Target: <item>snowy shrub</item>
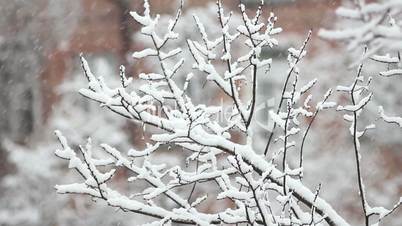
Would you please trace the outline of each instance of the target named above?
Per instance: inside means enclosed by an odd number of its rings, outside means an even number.
[[[57,192],[63,194],[86,194],[96,201],[102,200],[110,206],[122,211],[135,213],[148,218],[153,226],[175,223],[203,225],[220,224],[281,225],[351,225],[342,212],[334,209],[320,194],[321,184],[312,189],[304,184],[305,154],[308,150],[304,148],[311,126],[320,112],[331,110],[341,113],[349,126],[350,138],[354,145],[352,150],[356,165],[349,171],[357,174],[356,187],[365,225],[378,225],[382,219],[393,213],[401,204],[402,199],[389,208],[374,206],[366,195],[362,174],[361,157],[364,151],[359,140],[376,127],[373,123],[366,124],[359,119],[375,97],[370,86],[372,79],[362,74],[362,63],[358,68],[355,78],[349,83],[336,86],[336,92],[346,93],[348,104],[338,104],[330,100],[333,92],[331,88],[314,104],[311,89],[318,83],[317,78],[302,84],[301,75],[298,65],[307,54],[308,44],[312,35],[311,30],[299,48],[288,48],[288,68],[281,91],[278,106],[268,111],[272,124],[269,136],[264,139],[264,148],[258,147],[254,142],[257,106],[264,101],[257,99],[257,86],[261,73],[274,66],[271,59],[262,57],[261,53],[277,46],[278,42],[275,37],[282,29],[275,27],[276,17],[271,13],[264,21],[262,1],[254,16],[250,17],[243,4],[239,4],[240,25],[233,27],[231,18],[234,13],[225,13],[220,0],[216,6],[216,19],[220,25],[219,33],[210,34],[209,28],[197,15],[193,16],[199,37],[187,37],[178,45],[170,45],[180,39],[181,34],[176,32],[176,26],[182,15],[183,3],[164,29],[159,29],[160,15],[151,15],[148,1],[144,1],[144,13],[131,12],[132,17],[142,26],[141,33],[153,44],[132,55],[136,59],[148,58],[153,61],[152,72],[139,73],[138,77],[144,81],[139,87],[134,87],[133,78],[126,76],[124,66],[120,67],[120,84],[116,86],[109,85],[101,76],[96,77],[92,72],[85,58],[81,57],[83,70],[88,82],[88,88],[79,90],[81,94],[125,118],[142,124],[144,129],[152,135],[144,150],[120,150],[103,142],[98,150],[89,137],[86,143],[77,147],[71,146],[59,130],[55,132],[62,147],[55,152],[58,157],[68,161],[68,167],[77,172],[82,179],[74,183],[65,180],[63,185],[56,185]],[[217,91],[216,98],[224,98],[225,104],[221,106],[211,105],[200,97],[195,103],[189,94],[188,85],[195,81],[194,76],[204,76],[207,83],[213,84]],[[402,118],[390,115],[379,106],[379,117],[384,121],[401,127]],[[110,182],[124,170],[128,172],[126,189],[120,189]],[[167,153],[171,158],[162,162],[156,160],[158,155]],[[186,76],[184,83],[179,82],[178,73]],[[242,46],[238,54],[232,50],[235,45]],[[205,94],[201,90],[191,90],[201,96]],[[182,163],[175,164],[173,159],[182,159]]]

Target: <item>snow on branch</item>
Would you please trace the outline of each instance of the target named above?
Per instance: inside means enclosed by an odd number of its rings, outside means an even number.
[[[363,58],[359,59],[355,64],[359,64],[363,60],[369,58],[375,61],[383,63],[387,65],[393,66],[386,71],[380,72],[380,76],[389,77],[401,74],[401,63],[400,52],[402,49],[402,2],[397,0],[371,1],[363,0],[356,4],[351,4],[355,7],[350,7],[341,6],[336,11],[337,16],[342,19],[339,24],[340,28],[332,30],[326,29],[321,29],[318,34],[323,38],[343,42],[347,44],[349,50],[355,50],[362,47],[367,47],[368,51]],[[391,68],[398,67],[396,69]]]
[[[199,34],[199,39],[186,39],[187,48],[170,47],[169,41],[179,38],[175,28],[182,14],[183,1],[164,32],[158,31],[159,15],[151,16],[149,3],[145,0],[142,15],[132,11],[131,16],[142,26],[141,32],[153,45],[133,54],[134,59],[148,57],[157,63],[153,72],[140,74],[138,78],[147,81],[137,87],[132,86],[132,79],[126,77],[124,67],[120,68],[121,85],[112,87],[93,74],[85,58],[81,56],[82,67],[88,82],[88,87],[80,90],[81,94],[120,115],[144,126],[157,128],[150,130],[150,139],[144,150],[132,149],[125,152],[103,143],[99,150],[92,146],[89,138],[87,144],[73,151],[60,131],[55,131],[62,147],[55,154],[69,163],[68,167],[76,171],[81,178],[80,182],[56,186],[57,192],[65,194],[85,194],[96,200],[103,200],[109,205],[119,209],[156,218],[153,224],[180,223],[198,225],[226,224],[275,225],[315,225],[325,222],[329,225],[346,226],[351,225],[319,195],[320,187],[314,192],[303,184],[303,146],[300,152],[300,164],[297,168],[289,164],[289,157],[298,142],[297,136],[302,128],[301,118],[311,118],[303,138],[302,145],[313,122],[320,110],[333,108],[336,104],[328,101],[333,90],[328,91],[315,110],[309,104],[312,98],[311,90],[319,82],[315,79],[299,86],[300,73],[298,66],[299,61],[306,56],[306,48],[312,34],[310,30],[300,49],[290,48],[288,59],[289,67],[280,98],[280,104],[276,112],[271,111],[270,115],[282,131],[274,141],[282,144],[271,158],[253,145],[253,126],[255,107],[258,101],[256,93],[259,71],[271,66],[271,59],[265,59],[261,54],[262,48],[274,48],[278,43],[274,36],[282,30],[275,27],[276,18],[271,12],[267,21],[263,22],[262,0],[254,17],[250,17],[243,4],[239,5],[238,13],[225,13],[222,2],[218,0],[216,20],[220,27],[218,37],[213,37],[206,26],[197,15],[192,15]],[[196,72],[206,75],[207,81],[212,83],[229,98],[229,106],[233,111],[228,119],[220,120],[219,114],[224,111],[226,106],[215,106],[194,102],[188,93],[188,87]],[[356,102],[368,85],[357,85],[364,80],[360,74],[361,70],[350,89],[344,88],[352,97],[352,104],[337,109],[354,113],[352,134],[357,145],[361,133],[356,128],[358,116],[372,98],[372,93]],[[126,183],[136,183],[135,191],[118,191],[112,184],[116,174],[121,168],[130,173]],[[183,160],[183,164],[159,163],[153,158],[162,152],[167,153],[175,158]],[[231,203],[211,213],[200,206],[210,204],[212,198],[213,203],[220,199]],[[193,66],[191,71],[185,71],[186,77],[183,89],[175,75],[182,71],[189,62]],[[237,42],[245,47],[241,54],[234,54],[232,46]],[[365,217],[377,211],[370,210],[364,198]],[[234,28],[230,20],[237,16],[242,23]],[[181,56],[186,52],[192,55],[192,60]],[[243,91],[252,94],[247,98],[242,95]],[[247,82],[248,86],[241,86],[241,81]],[[240,134],[241,139],[235,138],[234,133]],[[384,120],[395,121],[389,118],[382,115]],[[356,148],[357,156],[360,149]]]
[[[389,211],[382,207],[371,207],[368,202],[363,178],[362,173],[362,152],[359,138],[360,139],[368,130],[377,128],[374,124],[370,124],[363,127],[360,132],[358,127],[362,127],[358,122],[358,120],[365,109],[372,99],[373,97],[373,92],[371,92],[369,86],[372,80],[372,77],[367,78],[367,85],[359,85],[364,82],[365,78],[362,74],[363,68],[363,64],[360,64],[358,68],[356,77],[351,85],[347,87],[342,86],[338,86],[338,91],[347,92],[350,96],[351,105],[343,106],[339,105],[336,110],[339,111],[343,111],[347,113],[351,113],[353,115],[345,114],[344,119],[351,123],[350,132],[353,138],[354,150],[356,166],[356,169],[360,199],[365,221],[365,225],[372,225],[370,217],[373,215],[379,215],[376,226]],[[380,118],[381,116],[387,123],[394,123],[399,119],[385,116],[383,108],[380,105],[379,110]],[[369,95],[363,96],[365,92],[369,92]]]
[[[380,116],[385,122],[390,123],[394,123],[398,125],[398,126],[402,128],[402,117],[388,116],[386,115],[382,106],[379,106],[378,111]]]
[[[359,22],[349,28],[345,28],[337,30],[330,30],[322,29],[319,31],[319,35],[324,38],[329,39],[347,41],[349,49],[353,49],[363,44],[369,44],[369,49],[374,48],[387,48],[392,49],[397,48],[397,45],[401,43],[402,37],[402,33],[400,27],[400,13],[402,9],[402,2],[395,0],[391,0],[381,1],[381,3],[375,2],[366,3],[366,0],[362,0],[360,5],[350,8],[341,7],[336,10],[336,14],[340,17]]]

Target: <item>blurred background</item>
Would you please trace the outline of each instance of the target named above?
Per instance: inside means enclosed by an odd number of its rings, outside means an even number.
[[[125,151],[131,146],[142,147],[148,138],[142,131],[142,126],[127,121],[80,96],[78,90],[87,86],[78,57],[81,52],[88,60],[95,75],[101,75],[111,83],[119,83],[118,65],[126,65],[127,74],[134,76],[153,67],[152,62],[132,60],[131,54],[147,45],[138,34],[139,27],[130,16],[129,11],[143,11],[141,0],[0,0],[0,206],[0,225],[82,226],[97,225],[131,225],[139,222],[140,216],[116,211],[102,203],[93,203],[89,197],[56,195],[53,188],[55,184],[73,180],[76,176],[67,171],[65,163],[55,157],[53,152],[59,146],[53,134],[54,129],[61,130],[73,146],[83,143],[89,135],[96,141],[109,144]],[[272,57],[274,62],[268,76],[264,75],[259,85],[259,100],[273,96],[279,99],[279,91],[287,70],[287,49],[292,46],[300,47],[309,30],[313,28],[313,37],[308,48],[309,56],[300,66],[304,81],[318,77],[319,83],[314,91],[318,101],[327,88],[340,84],[347,85],[356,74],[349,67],[355,56],[346,52],[344,46],[319,39],[315,33],[321,28],[336,25],[334,10],[341,4],[342,0],[266,0],[265,15],[272,10],[278,17],[278,26],[284,29],[278,38],[279,46],[264,52],[266,57]],[[349,125],[342,120],[342,114],[326,112],[319,116],[306,147],[306,181],[312,189],[319,183],[323,183],[322,196],[353,222],[359,222],[361,209],[357,193],[352,142],[348,129]],[[389,127],[378,122],[380,128],[363,139],[363,168],[369,200],[376,204],[391,207],[402,193],[402,131],[394,126]],[[185,13],[177,28],[184,38],[196,36],[191,16],[194,12],[206,23],[212,35],[217,28],[215,0],[185,0]],[[398,85],[402,77],[384,81],[375,77],[381,66],[373,63],[366,66],[364,73],[374,76],[376,92],[380,93],[376,101],[395,115],[402,115],[402,91]],[[177,0],[150,0],[153,11],[162,15],[174,12],[178,5]],[[196,98],[202,92],[202,100],[210,103],[219,102],[213,92],[206,91],[209,87],[202,87],[203,80],[199,78],[199,84],[192,84],[189,90]],[[401,226],[402,211],[397,211],[385,225]],[[256,146],[263,146],[267,135],[262,129],[257,135]],[[237,12],[238,1],[225,0],[226,8]],[[258,0],[244,0],[251,10],[257,8]],[[376,109],[372,108],[367,120],[376,119]],[[335,101],[345,101],[344,97],[336,96]],[[169,16],[162,16],[161,23],[166,22]],[[175,158],[170,156],[161,158]]]

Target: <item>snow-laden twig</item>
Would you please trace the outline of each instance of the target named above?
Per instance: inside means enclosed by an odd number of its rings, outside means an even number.
[[[285,82],[282,88],[281,97],[280,95],[279,103],[276,114],[278,114],[281,110],[284,99],[285,100],[284,96],[288,85],[289,80],[293,72],[296,71],[298,74],[298,70],[297,65],[301,59],[305,56],[306,52],[305,50],[310,39],[311,39],[312,31],[310,30],[307,36],[300,49],[295,51],[294,50],[294,49],[290,50],[291,53],[288,58],[290,67],[287,74]],[[274,124],[265,147],[264,154],[265,155],[267,155],[274,133],[276,127],[276,123],[274,121]]]
[[[389,123],[393,123],[397,125],[402,128],[402,117],[390,116],[388,116],[386,115],[382,106],[379,106],[378,110],[379,114],[379,115],[385,122]]]

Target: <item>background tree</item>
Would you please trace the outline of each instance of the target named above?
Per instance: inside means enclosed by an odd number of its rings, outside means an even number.
[[[402,74],[400,53],[402,44],[402,18],[401,14],[402,8],[402,2],[393,0],[376,1],[355,0],[351,1],[346,1],[345,5],[340,7],[336,10],[336,14],[342,21],[336,30],[328,30],[324,29],[320,30],[319,35],[323,38],[345,42],[347,45],[347,49],[351,51],[360,50],[367,46],[367,52],[362,60],[369,58],[375,61],[386,64],[388,67],[386,71],[380,72],[380,76],[390,77]]]
[[[113,225],[129,225],[134,223],[134,219],[121,213],[111,216],[107,214],[109,209],[101,205],[93,205],[78,197],[59,197],[54,194],[53,185],[58,182],[60,175],[67,180],[75,180],[76,176],[66,173],[65,165],[54,158],[53,150],[59,145],[49,133],[43,133],[41,140],[29,146],[20,145],[8,140],[4,141],[3,146],[8,155],[8,160],[15,168],[14,172],[6,175],[0,185],[0,225],[18,226],[22,225],[39,226],[51,226],[56,225],[60,226]],[[76,146],[85,141],[90,134],[96,134],[100,139],[123,149],[130,147],[130,138],[126,130],[126,120],[121,118],[114,114],[105,110],[100,110],[97,104],[83,98],[75,91],[86,84],[85,79],[80,74],[76,74],[70,78],[66,80],[57,88],[60,100],[54,107],[53,113],[44,127],[48,130],[61,129],[70,137],[70,145]],[[92,60],[94,71],[103,75],[110,84],[119,84],[119,78],[111,76],[112,69],[105,59],[97,58]]]

